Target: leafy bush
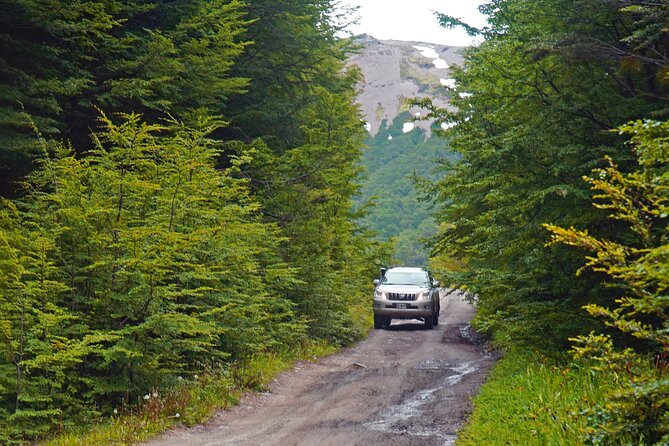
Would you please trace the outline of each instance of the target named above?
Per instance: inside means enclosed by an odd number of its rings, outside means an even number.
[[[275,226],[259,221],[258,205],[250,194],[246,182],[232,175],[246,159],[236,158],[228,170],[215,170],[216,146],[207,136],[219,123],[202,117],[197,128],[188,128],[175,121],[158,126],[141,123],[137,115],[123,115],[119,125],[102,115],[103,131],[95,135],[96,148],[84,159],[76,159],[68,146],[55,145],[53,158],[45,154],[38,169],[26,183],[29,193],[19,206],[5,200],[0,211],[0,295],[1,407],[5,414],[1,428],[11,436],[35,436],[104,413],[152,389],[160,388],[176,375],[186,375],[207,365],[266,351],[276,345],[299,344],[305,337],[306,324],[294,312],[293,305],[266,286],[262,276],[268,273],[291,282],[294,273],[273,254],[280,240]]]
[[[603,320],[610,327],[639,341],[630,342],[629,338],[615,346],[611,336],[593,334],[576,338],[577,345],[575,349],[577,357],[591,358],[599,364],[598,368],[619,378],[620,386],[613,389],[607,394],[607,401],[591,413],[591,427],[588,438],[591,444],[617,444],[624,438],[634,438],[647,443],[660,445],[669,443],[669,300],[666,295],[669,288],[669,241],[667,237],[669,210],[669,122],[637,121],[619,128],[620,133],[630,135],[639,164],[639,169],[628,174],[622,174],[612,159],[607,168],[594,170],[595,176],[586,179],[597,193],[595,206],[610,211],[610,218],[624,222],[630,229],[632,236],[621,237],[620,241],[601,239],[585,231],[548,226],[553,235],[553,243],[561,243],[585,249],[591,253],[585,267],[607,274],[614,281],[611,285],[620,288],[624,294],[610,308],[591,303],[585,307],[590,314]]]

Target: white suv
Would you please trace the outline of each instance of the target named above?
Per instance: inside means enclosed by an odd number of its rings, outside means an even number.
[[[381,269],[381,279],[374,279],[375,286],[373,303],[374,323],[375,328],[383,328],[389,326],[392,319],[423,319],[426,328],[433,328],[438,322],[440,307],[438,282],[433,280],[429,272],[421,268],[411,267],[394,267],[386,270]]]

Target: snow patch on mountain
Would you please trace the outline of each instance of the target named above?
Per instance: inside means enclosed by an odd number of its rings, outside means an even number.
[[[414,48],[421,52],[421,55],[426,58],[432,59],[433,66],[438,69],[446,69],[450,68],[449,64],[443,59],[439,55],[436,51],[434,47],[430,46],[429,47],[425,46],[414,45],[413,48]]]

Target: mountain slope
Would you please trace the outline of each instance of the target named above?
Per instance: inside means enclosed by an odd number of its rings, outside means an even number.
[[[449,67],[462,63],[461,48],[417,42],[381,41],[369,36],[364,35],[359,37],[358,41],[362,47],[362,51],[350,58],[350,63],[359,67],[365,79],[357,99],[369,126],[370,135],[376,135],[384,119],[390,123],[402,112],[407,111],[414,115],[425,111],[417,108],[410,108],[403,103],[404,99],[415,97],[430,97],[438,106],[447,106],[449,95],[447,85],[450,85]],[[430,123],[421,122],[415,124],[430,134]]]
[[[460,48],[414,42],[382,41],[363,35],[359,41],[363,47],[362,51],[350,60],[360,68],[365,76],[358,98],[370,135],[366,142],[368,146],[363,162],[368,174],[357,202],[361,206],[371,201],[376,203],[363,220],[366,226],[375,231],[381,239],[395,239],[396,259],[401,263],[411,265],[426,265],[428,253],[423,244],[424,239],[435,234],[436,226],[430,214],[430,204],[419,201],[413,178],[418,177],[433,178],[436,161],[440,158],[450,158],[447,148],[447,140],[432,137],[432,121],[413,121],[426,111],[405,104],[405,100],[414,97],[429,97],[438,105],[448,107],[449,92],[446,85],[450,85],[449,67],[461,62]]]

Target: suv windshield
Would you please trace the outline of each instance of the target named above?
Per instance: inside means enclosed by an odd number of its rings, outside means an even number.
[[[429,279],[427,273],[423,271],[398,271],[388,270],[384,276],[381,283],[389,285],[408,285],[429,286]]]

